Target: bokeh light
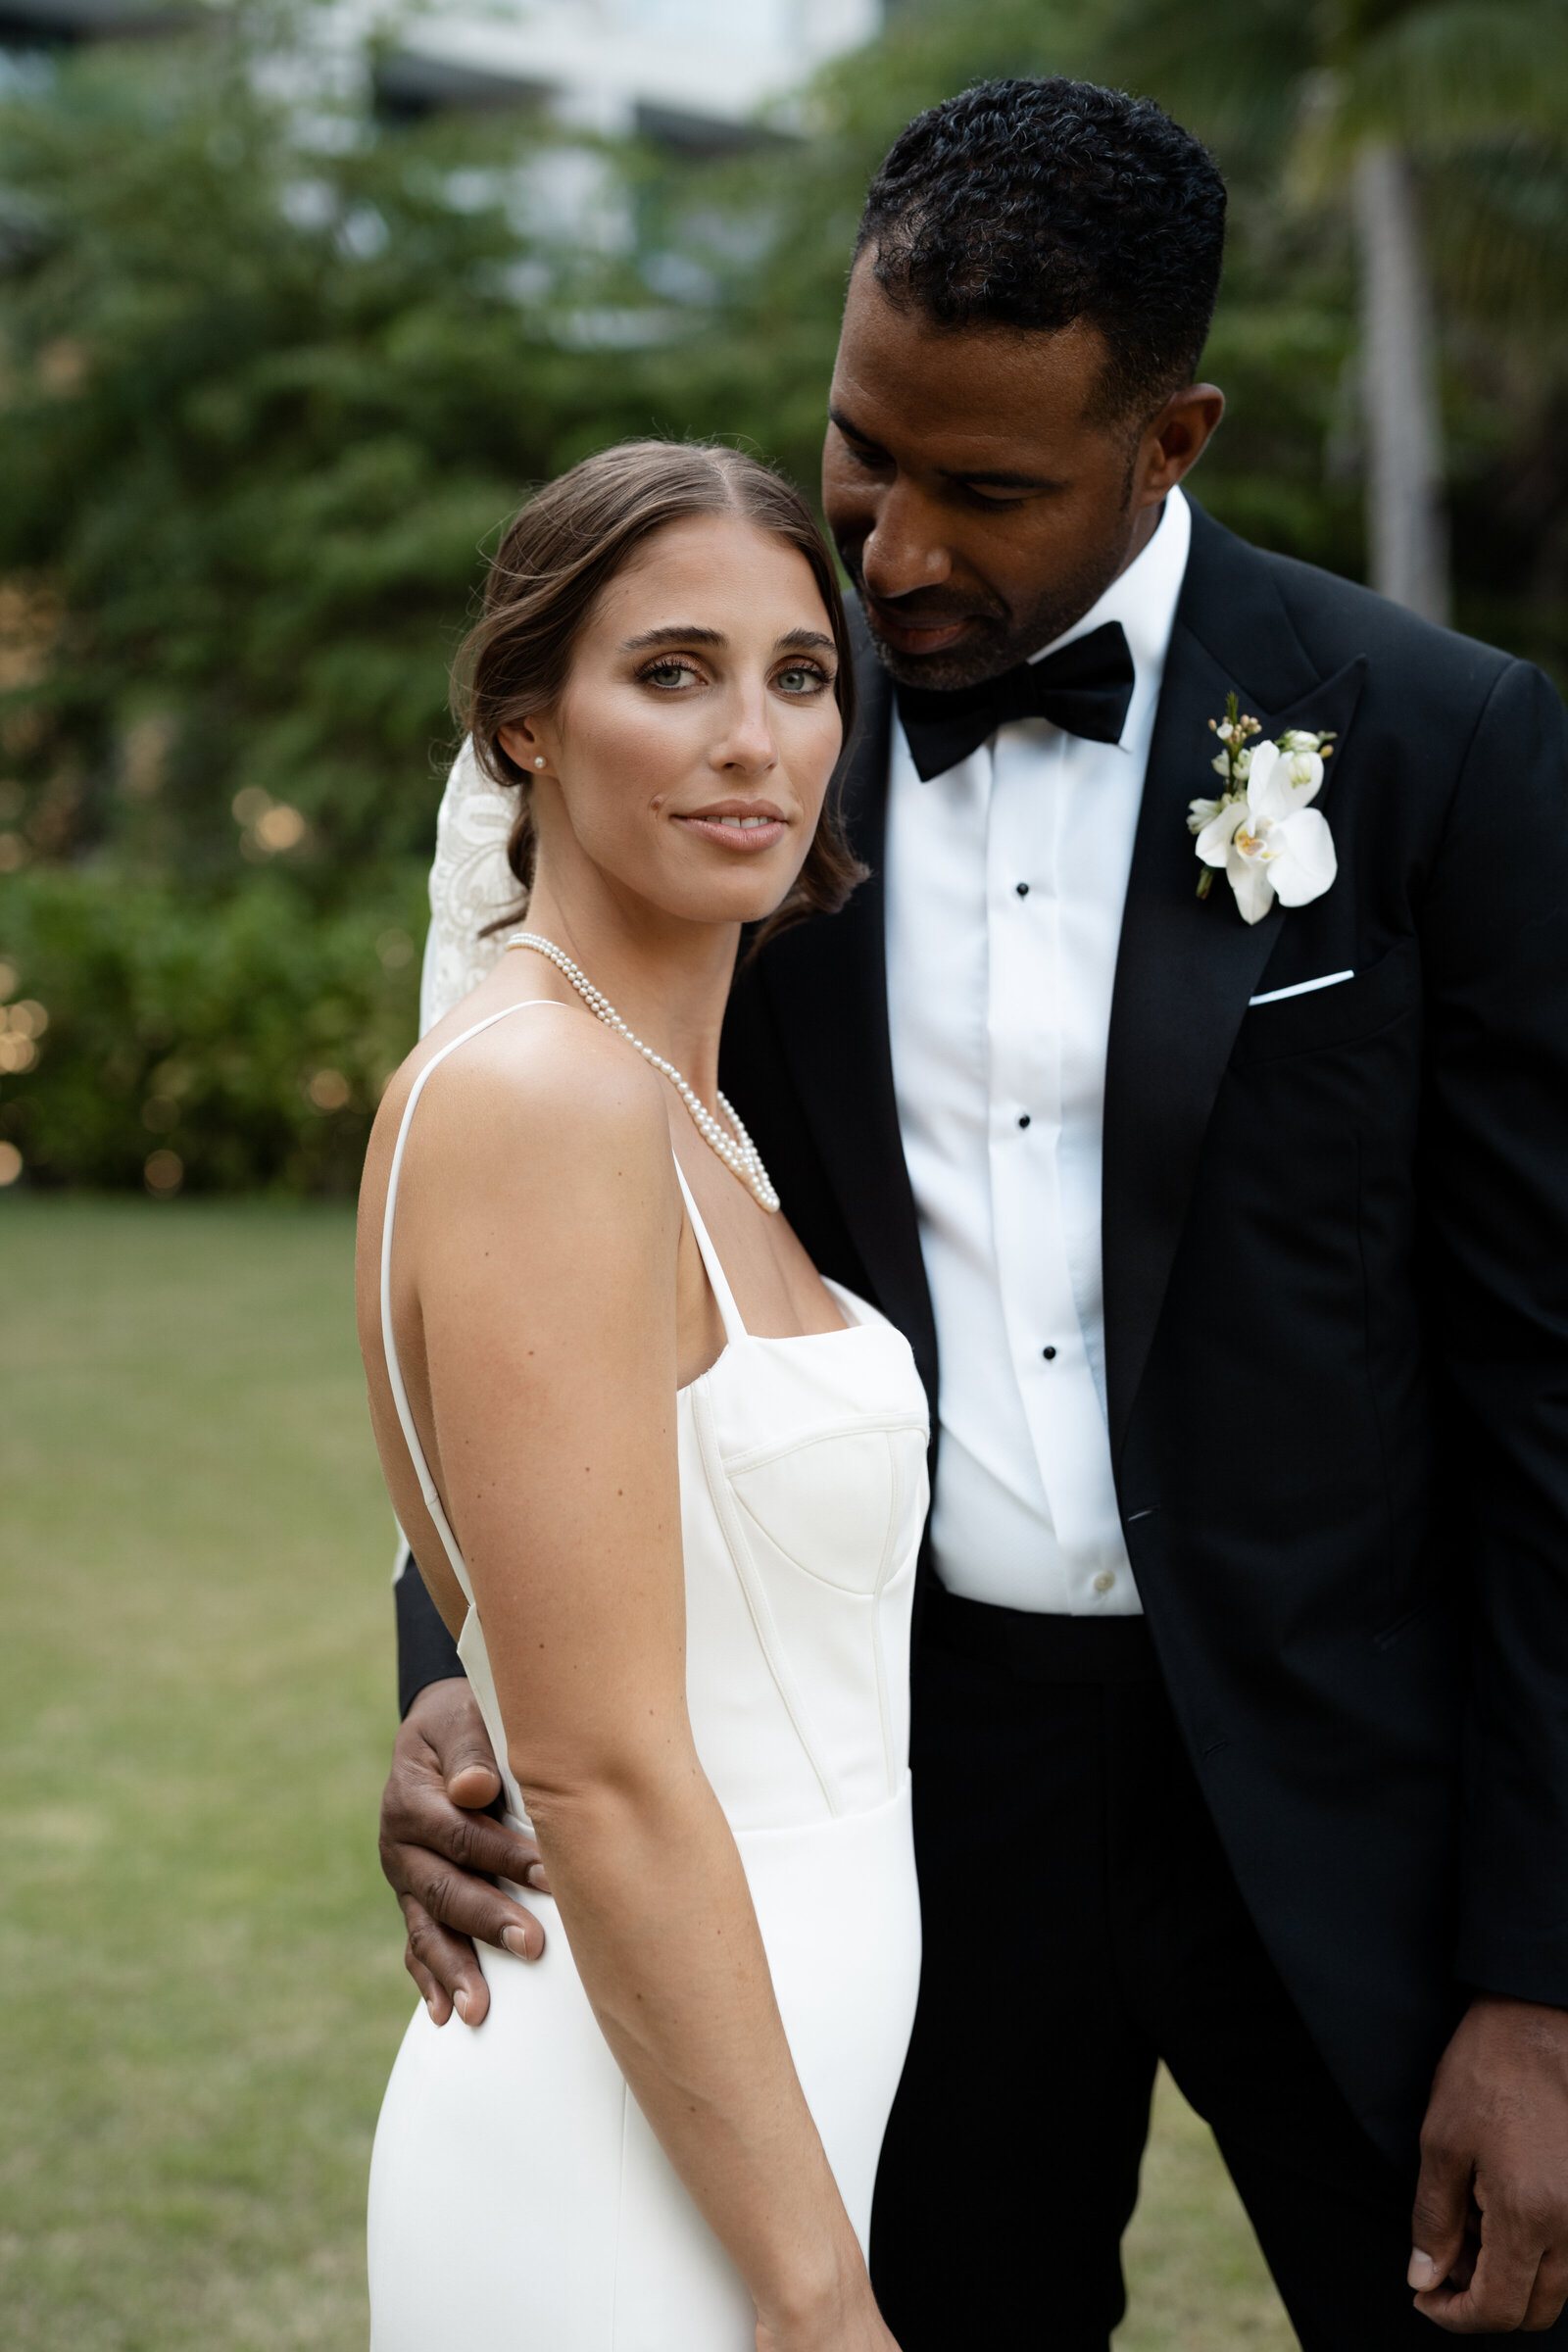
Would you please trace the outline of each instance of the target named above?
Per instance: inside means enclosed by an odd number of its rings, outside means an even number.
[[[143,1172],[146,1189],[154,1198],[171,1198],[178,1192],[183,1182],[184,1166],[178,1154],[169,1149],[159,1149],[149,1154],[144,1164]]]
[[[341,1072],[333,1068],[322,1068],[314,1073],[307,1085],[308,1098],[318,1109],[328,1112],[343,1108],[349,1102],[352,1091],[349,1081]]]

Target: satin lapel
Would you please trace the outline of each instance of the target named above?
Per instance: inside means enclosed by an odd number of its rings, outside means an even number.
[[[893,1079],[886,991],[884,863],[892,693],[885,673],[867,649],[856,662],[861,709],[842,784],[844,816],[853,848],[871,871],[842,913],[784,934],[766,953],[765,979],[769,1001],[811,1133],[881,1307],[909,1337],[929,1387],[935,1388],[935,1335],[914,1204],[903,1154]]]
[[[1327,804],[1366,668],[1361,660],[1321,680],[1297,637],[1268,565],[1195,508],[1192,551],[1169,651],[1139,820],[1118,956],[1107,1048],[1103,1141],[1102,1264],[1109,1430],[1116,1461],[1155,1329],[1215,1097],[1247,1005],[1288,914],[1277,905],[1256,926],[1244,923],[1221,874],[1205,902],[1196,896],[1198,866],[1186,819],[1191,800],[1213,789],[1211,718],[1221,715],[1231,690],[1272,736],[1293,725],[1335,730],[1339,737],[1318,805]]]

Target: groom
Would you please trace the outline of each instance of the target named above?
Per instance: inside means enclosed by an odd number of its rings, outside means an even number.
[[[1221,394],[1194,381],[1218,282],[1225,194],[1210,158],[1152,105],[1057,79],[976,88],[920,118],[897,141],[868,196],[832,390],[823,501],[864,613],[863,720],[846,766],[847,820],[871,876],[843,915],[785,934],[736,986],[723,1075],[818,1266],[873,1298],[913,1340],[938,1418],[935,1494],[915,1678],[914,1777],[926,1936],[921,2011],[880,2175],[873,2273],[903,2352],[1020,2346],[1102,2352],[1123,2310],[1120,2259],[1159,2057],[1213,2127],[1306,2352],[1364,2352],[1554,2327],[1568,2290],[1568,766],[1562,708],[1538,672],[1221,531],[1178,488],[1221,416]],[[406,1699],[383,1840],[426,1997],[477,2021],[487,1995],[466,1934],[536,1945],[533,1923],[473,1871],[522,1876],[518,1841],[471,1810],[497,1787],[457,1661],[412,1572],[399,1587]],[[1233,803],[1196,857],[1189,804],[1224,791],[1211,766],[1232,694],[1277,795]],[[1291,784],[1267,744],[1326,745],[1321,787],[1306,748]]]

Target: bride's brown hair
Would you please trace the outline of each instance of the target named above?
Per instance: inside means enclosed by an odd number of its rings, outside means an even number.
[[[672,523],[699,515],[736,514],[796,549],[809,564],[828,615],[838,658],[834,690],[848,747],[856,711],[852,652],[843,601],[830,554],[802,498],[784,479],[754,458],[721,445],[642,440],[619,444],[583,461],[537,492],[508,528],[487,578],[481,616],[460,653],[454,684],[454,711],[471,735],[476,761],[496,783],[519,794],[507,856],[525,902],[532,886],[536,849],[527,771],[514,764],[501,744],[500,734],[555,701],[566,683],[574,643],[600,593],[645,540]],[[759,930],[757,945],[810,913],[838,911],[864,873],[843,834],[836,771],[800,874],[788,895]],[[488,928],[500,929],[518,919],[514,913]]]

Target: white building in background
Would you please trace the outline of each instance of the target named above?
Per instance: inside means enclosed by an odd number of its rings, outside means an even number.
[[[874,37],[883,16],[882,0],[326,0],[307,45],[321,64],[371,58],[377,98],[391,115],[538,103],[564,125],[608,135],[637,133],[681,147],[715,150],[746,140],[763,108],[789,96],[824,62]],[[0,50],[9,54],[186,29],[220,0],[0,0]]]
[[[716,148],[733,143],[767,106],[800,87],[822,63],[870,39],[880,27],[882,0],[445,0],[444,6],[402,8],[395,18],[367,16],[367,29],[384,27],[377,82],[383,102],[394,108],[511,103],[533,97],[564,123],[604,134],[639,133],[682,146]]]

